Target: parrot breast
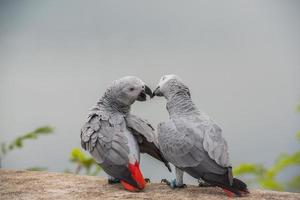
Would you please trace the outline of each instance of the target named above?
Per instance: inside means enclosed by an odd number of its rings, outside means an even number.
[[[131,164],[135,164],[136,162],[139,163],[140,158],[139,154],[140,155],[139,147],[137,142],[135,138],[130,131],[126,129],[125,133],[124,131],[126,137],[128,141],[129,151],[129,163]]]
[[[124,133],[128,141],[129,151],[129,159],[128,168],[131,173],[132,178],[135,180],[138,186],[138,188],[136,188],[129,184],[123,181],[121,181],[121,182],[125,189],[129,190],[130,191],[137,191],[142,190],[145,188],[146,184],[143,176],[140,170],[139,165],[139,161],[140,157],[139,155],[140,153],[138,144],[135,138],[130,131],[126,130]]]

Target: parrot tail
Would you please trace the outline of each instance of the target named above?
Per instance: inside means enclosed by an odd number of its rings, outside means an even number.
[[[248,189],[246,184],[242,181],[236,178],[233,178],[233,187],[237,188],[239,191],[247,194],[250,193]]]
[[[233,177],[233,182],[231,186],[227,185],[222,185],[218,186],[221,187],[227,195],[229,197],[233,197],[234,195],[234,194],[241,197],[242,196],[246,195],[250,193],[247,188],[247,185],[245,183],[238,179],[234,178]]]
[[[128,168],[131,173],[131,175],[134,180],[137,184],[137,187],[133,186],[122,180],[121,179],[121,183],[125,189],[130,190],[128,191],[136,192],[144,189],[146,185],[146,183],[142,174],[140,170],[138,162],[133,163],[135,164],[128,164]]]
[[[232,179],[232,183],[231,185],[227,174],[223,175],[212,174],[210,173],[204,175],[203,180],[211,184],[219,187],[223,189],[227,195],[229,197],[233,197],[234,195],[241,196],[247,195],[249,192],[247,188],[247,185],[242,181],[238,179],[234,178]]]

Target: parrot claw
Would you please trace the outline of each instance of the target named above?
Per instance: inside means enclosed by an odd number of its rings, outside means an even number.
[[[198,187],[212,187],[214,186],[204,181],[200,180],[198,180],[198,184],[199,182]]]
[[[174,179],[170,181],[166,180],[168,179],[163,179],[162,178],[161,183],[165,183],[167,185],[171,188],[173,189],[178,188],[185,188],[188,186],[186,184],[178,185],[176,183],[176,179]]]
[[[116,178],[112,179],[108,179],[108,184],[116,184],[120,183],[120,179]]]
[[[176,188],[187,188],[187,185],[185,184],[183,184],[179,186],[177,185],[176,184]]]
[[[164,183],[169,186],[172,184],[166,179],[163,179],[162,178],[161,183]]]
[[[151,180],[148,178],[146,178],[144,179],[146,183],[151,183]]]

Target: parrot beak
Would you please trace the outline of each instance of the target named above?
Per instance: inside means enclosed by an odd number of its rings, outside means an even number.
[[[146,85],[145,86],[145,93],[149,95],[151,98],[153,94],[150,88]]]
[[[142,90],[142,91],[139,95],[137,99],[137,101],[146,101],[147,97],[146,99],[146,94],[150,96],[151,98],[152,96],[153,95],[151,90],[146,84],[144,90]]]
[[[159,85],[154,91],[151,97],[152,98],[155,96],[163,96],[163,95],[160,90],[160,89]]]

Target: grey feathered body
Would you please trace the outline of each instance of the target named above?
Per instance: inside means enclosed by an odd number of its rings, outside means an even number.
[[[226,142],[222,136],[220,127],[204,113],[200,112],[192,101],[189,93],[184,90],[181,92],[177,92],[168,96],[167,108],[170,118],[167,122],[160,123],[158,126],[158,139],[160,148],[163,154],[168,161],[197,179],[201,178],[205,180],[207,176],[219,176],[227,178],[227,182],[232,183],[232,179],[231,170]]]
[[[111,97],[109,88],[104,95],[90,111],[85,124],[81,130],[81,144],[84,149],[90,152],[90,153],[97,163],[102,167],[105,172],[111,176],[125,181],[133,186],[137,187],[137,183],[133,180],[128,167],[129,163],[134,164],[135,161],[139,163],[139,152],[147,153],[165,163],[165,164],[169,169],[169,164],[162,156],[154,141],[158,141],[154,132],[152,126],[144,120],[134,115],[130,114],[130,106],[124,106]]]

